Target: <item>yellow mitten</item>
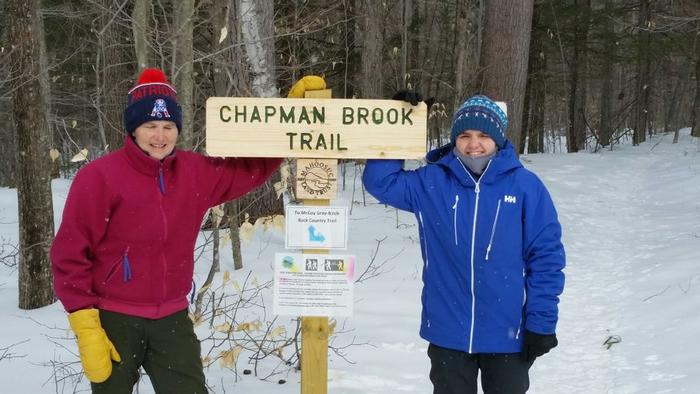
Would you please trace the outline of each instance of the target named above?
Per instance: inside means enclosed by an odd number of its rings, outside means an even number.
[[[101,383],[108,379],[112,372],[112,360],[120,362],[121,358],[111,341],[110,341],[101,325],[99,317],[99,311],[96,309],[84,309],[70,313],[68,317],[71,328],[75,332],[78,342],[80,356],[85,374],[90,381],[96,383]]]
[[[304,98],[304,92],[312,90],[319,90],[326,89],[326,85],[325,80],[321,77],[313,75],[309,75],[302,78],[295,83],[290,90],[287,97],[290,98]]]

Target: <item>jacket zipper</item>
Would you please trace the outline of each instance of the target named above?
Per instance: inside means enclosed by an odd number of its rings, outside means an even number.
[[[471,302],[471,320],[469,338],[469,348],[468,353],[473,353],[473,341],[475,322],[475,299],[474,278],[475,274],[474,267],[475,241],[479,202],[480,190],[480,181],[488,170],[490,166],[491,162],[490,160],[477,182],[469,171],[460,160],[458,160],[465,172],[475,184],[475,206],[472,227],[472,231],[470,257],[470,280]]]
[[[489,255],[493,242],[498,219],[500,210],[501,202],[500,198],[497,205],[497,209],[492,227],[491,235],[490,238],[489,243],[487,247],[485,259],[487,262],[489,258]]]
[[[475,201],[475,207],[472,228],[472,232],[470,258],[470,270],[471,274],[470,278],[471,302],[471,322],[469,338],[469,353],[473,353],[472,349],[473,345],[473,337],[475,322],[475,307],[474,270],[474,262],[475,242],[476,228],[478,212],[480,189],[479,182],[476,182],[475,189],[476,198]]]
[[[453,206],[452,205],[453,213],[454,237],[455,245],[457,246],[459,245],[458,241],[457,232],[457,214],[458,210],[459,194],[455,195],[455,202]]]
[[[158,183],[159,189],[161,193],[159,197],[159,208],[161,215],[163,227],[163,238],[161,246],[162,275],[161,288],[161,300],[164,300],[167,292],[166,279],[167,273],[166,260],[163,251],[168,234],[167,227],[168,225],[167,220],[167,216],[165,212],[163,204],[164,204],[165,189],[164,180],[163,167],[161,162],[159,170],[159,176]]]

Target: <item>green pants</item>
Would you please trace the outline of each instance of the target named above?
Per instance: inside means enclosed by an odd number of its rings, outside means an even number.
[[[113,373],[106,382],[91,385],[93,393],[130,394],[139,378],[139,369],[142,365],[151,381],[156,393],[169,394],[206,394],[207,392],[201,359],[201,348],[186,310],[155,320],[100,310],[100,319],[103,327],[123,360],[119,363],[113,362]]]

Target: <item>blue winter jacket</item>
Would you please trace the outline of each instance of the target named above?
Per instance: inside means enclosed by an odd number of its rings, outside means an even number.
[[[414,213],[418,220],[423,260],[422,320],[420,334],[427,341],[442,347],[473,353],[515,353],[521,351],[524,329],[541,334],[553,334],[556,328],[559,296],[563,292],[565,257],[561,236],[561,229],[551,197],[540,179],[521,165],[511,144],[507,143],[491,161],[477,181],[448,146],[429,152],[427,158],[428,164],[413,171],[404,171],[400,160],[368,160],[363,176],[366,189],[381,202]]]

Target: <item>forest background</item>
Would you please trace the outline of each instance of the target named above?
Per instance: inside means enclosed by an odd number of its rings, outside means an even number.
[[[51,179],[72,177],[82,165],[123,145],[122,111],[137,74],[145,67],[162,67],[176,87],[183,112],[180,147],[205,152],[205,99],[214,96],[282,97],[294,81],[307,74],[323,75],[337,98],[390,98],[396,90],[411,88],[437,100],[430,113],[427,148],[446,143],[453,111],[470,95],[481,92],[508,104],[510,119],[509,137],[520,153],[598,151],[630,138],[635,146],[657,133],[675,132],[674,143],[682,126],[691,126],[691,136],[700,137],[700,3],[696,0],[490,0],[395,0],[284,1],[240,0],[75,0],[0,0],[0,186],[18,189],[20,243],[0,242],[0,258],[5,265],[17,265],[20,309],[39,308],[54,302],[47,251],[54,233]],[[209,238],[218,254],[219,231],[227,231],[236,267],[242,266],[239,229],[261,217],[283,213],[282,193],[294,198],[293,182],[286,182],[295,165],[291,160],[263,189],[213,211],[204,226],[215,233]]]

